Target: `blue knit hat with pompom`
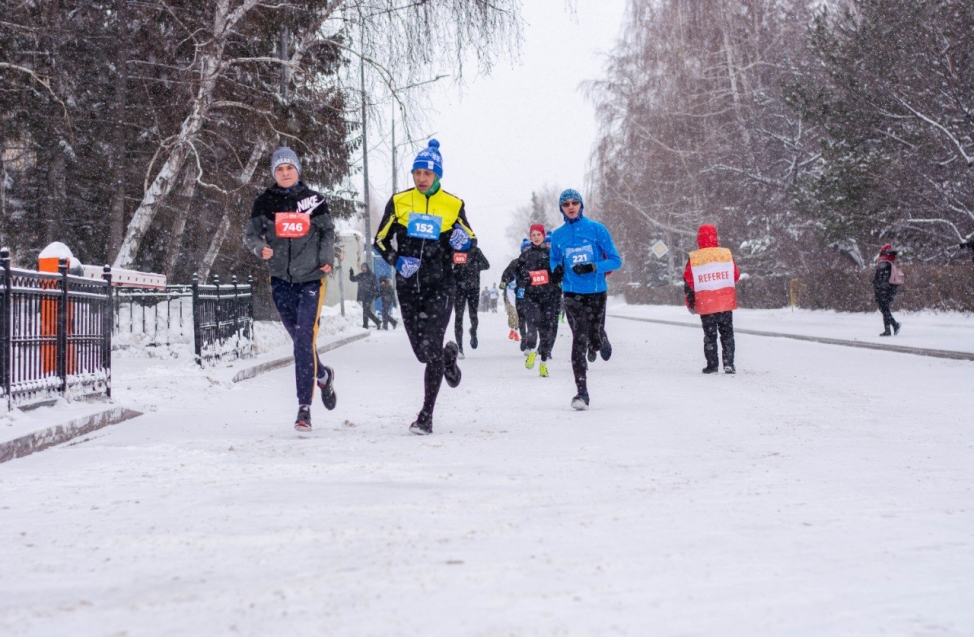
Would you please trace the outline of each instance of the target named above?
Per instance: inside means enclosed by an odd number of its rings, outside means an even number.
[[[524,238],[521,243],[521,247],[520,249],[522,252],[528,248],[531,244],[530,240],[528,238]]]
[[[412,170],[423,169],[433,171],[438,177],[442,178],[443,174],[443,160],[439,148],[440,144],[435,138],[428,142],[428,147],[419,152],[414,161]]]

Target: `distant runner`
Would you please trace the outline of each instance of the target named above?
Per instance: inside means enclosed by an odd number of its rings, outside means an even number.
[[[551,271],[549,256],[550,249],[546,243],[544,226],[536,223],[530,227],[529,237],[531,245],[519,256],[516,270],[517,286],[524,289],[524,312],[526,320],[526,334],[524,342],[529,352],[524,365],[529,369],[533,368],[536,356],[540,353],[541,359],[539,373],[541,377],[548,377],[547,361],[550,357],[557,333],[558,315],[562,290],[560,286],[561,271],[556,273]]]
[[[598,351],[603,349],[602,324],[606,306],[607,289],[605,272],[619,270],[623,262],[605,225],[583,217],[584,203],[580,194],[571,188],[561,193],[558,203],[566,223],[553,232],[550,259],[552,273],[558,276],[563,274],[563,288],[565,312],[573,334],[571,359],[577,392],[570,405],[577,410],[587,409],[590,401],[587,385],[587,354],[589,350]]]
[[[463,320],[465,308],[469,309],[470,323],[470,347],[475,350],[478,346],[478,339],[477,332],[479,324],[478,314],[480,291],[480,272],[490,268],[489,263],[479,248],[475,246],[470,247],[468,241],[465,245],[458,243],[462,247],[453,254],[453,268],[456,285],[456,294],[454,307],[455,321],[455,336],[459,349],[459,358],[464,359],[463,340]]]

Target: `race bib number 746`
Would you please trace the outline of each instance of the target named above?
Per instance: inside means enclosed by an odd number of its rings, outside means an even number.
[[[305,236],[310,229],[311,222],[309,213],[290,212],[279,212],[275,214],[275,229],[277,237],[282,238],[297,238]]]

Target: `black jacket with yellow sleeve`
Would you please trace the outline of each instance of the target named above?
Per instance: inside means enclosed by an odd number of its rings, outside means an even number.
[[[397,286],[409,285],[421,290],[427,286],[454,285],[453,266],[454,246],[468,243],[472,247],[476,245],[476,237],[467,220],[463,201],[441,189],[428,196],[414,188],[394,195],[387,204],[374,241],[374,247],[397,272]]]

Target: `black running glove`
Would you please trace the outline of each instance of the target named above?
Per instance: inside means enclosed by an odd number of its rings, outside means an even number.
[[[582,275],[595,272],[596,268],[595,264],[591,263],[581,263],[573,266],[572,269],[574,273],[578,275]]]

